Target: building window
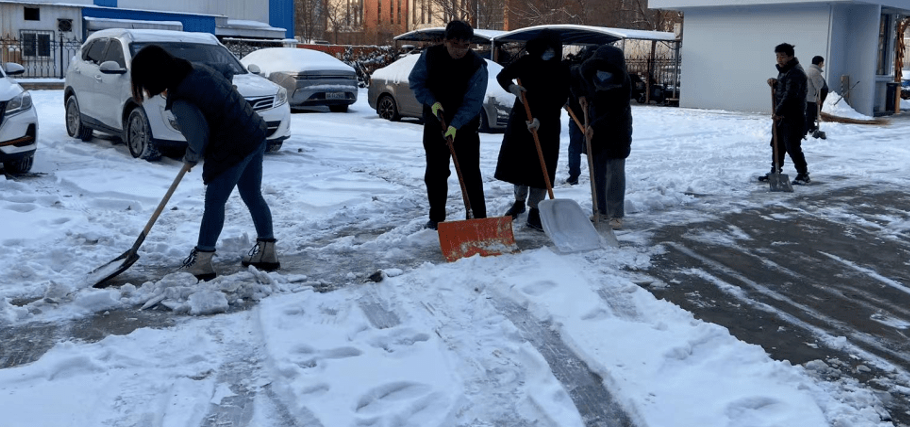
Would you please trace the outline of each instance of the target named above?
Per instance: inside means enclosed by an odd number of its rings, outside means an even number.
[[[380,24],[381,23],[382,15],[382,0],[377,0],[377,20]]]
[[[24,20],[29,21],[40,21],[40,9],[36,7],[24,7]]]
[[[878,54],[876,70],[876,75],[885,75],[889,74],[890,67],[888,67],[888,62],[890,55],[890,42],[892,31],[893,15],[881,15],[878,50]]]
[[[401,22],[401,0],[397,0],[397,22],[400,26]]]
[[[24,31],[20,33],[20,39],[23,57],[33,58],[44,57],[49,57],[51,50],[51,34],[40,32],[28,32]]]

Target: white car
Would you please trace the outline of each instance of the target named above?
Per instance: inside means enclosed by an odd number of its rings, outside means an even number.
[[[409,85],[409,75],[419,58],[419,54],[413,54],[400,59],[385,67],[376,70],[372,73],[368,93],[368,102],[371,108],[374,108],[379,116],[387,120],[396,121],[403,117],[422,118],[423,107],[417,100]],[[488,82],[480,116],[480,132],[503,131],[507,126],[512,106],[515,101],[515,96],[501,87],[495,77],[502,71],[502,66],[490,60],[485,60],[487,64]]]
[[[164,110],[165,100],[157,95],[139,104],[132,98],[129,71],[132,58],[142,48],[151,44],[159,45],[175,56],[212,66],[224,72],[228,70],[233,74],[232,81],[239,91],[268,125],[267,151],[276,152],[290,135],[290,112],[286,90],[278,85],[245,69],[235,56],[211,34],[164,30],[136,29],[117,29],[100,30],[88,37],[72,61],[66,73],[64,91],[67,133],[71,136],[89,142],[94,130],[120,137],[127,145],[132,156],[148,160],[158,160],[163,149],[184,150],[187,144],[171,112]]]
[[[26,70],[18,63],[4,63],[0,69],[0,160],[6,173],[14,174],[27,172],[31,169],[37,147],[38,117],[29,92],[9,76],[21,74]]]
[[[358,85],[356,72],[352,67],[324,52],[300,48],[275,48],[259,49],[245,56],[240,62],[253,72],[258,68],[261,75],[285,88],[289,95],[289,103],[292,108],[303,108],[311,106],[328,106],[331,112],[346,112],[349,105],[356,103],[358,92]]]

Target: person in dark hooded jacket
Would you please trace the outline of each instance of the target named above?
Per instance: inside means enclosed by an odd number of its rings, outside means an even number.
[[[807,162],[801,147],[801,142],[805,134],[805,107],[808,90],[807,83],[807,76],[795,55],[794,46],[786,43],[782,43],[776,46],[774,51],[776,56],[778,76],[767,80],[768,85],[774,88],[774,109],[772,113],[773,122],[772,126],[776,127],[777,141],[777,147],[776,151],[772,149],[772,154],[776,154],[777,159],[772,158],[772,169],[770,173],[759,177],[759,181],[769,181],[771,173],[780,173],[788,153],[798,173],[792,184],[807,184],[811,181],[809,175]],[[772,137],[772,147],[774,142]]]
[[[624,215],[625,171],[625,159],[630,155],[632,138],[632,119],[630,102],[631,92],[631,81],[626,68],[623,50],[613,46],[600,46],[593,56],[582,63],[580,70],[580,81],[573,81],[573,90],[576,94],[583,109],[587,109],[589,122],[585,124],[585,136],[593,154],[594,178],[596,189],[597,215],[615,229],[621,229]]]
[[[204,208],[197,244],[185,261],[183,269],[201,280],[209,280],[216,276],[212,263],[215,248],[225,220],[225,205],[235,186],[249,210],[258,236],[255,246],[242,260],[244,266],[252,265],[265,270],[272,270],[280,267],[276,253],[271,212],[261,193],[263,155],[266,147],[267,126],[262,118],[239,93],[226,76],[209,66],[174,57],[159,45],[149,45],[140,50],[131,61],[131,85],[133,98],[140,104],[147,98],[160,95],[166,98],[166,109],[173,113],[188,145],[183,161],[191,166],[204,159],[202,178],[206,186]]]
[[[516,218],[530,206],[526,224],[536,229],[543,229],[537,205],[547,194],[546,184],[532,132],[536,130],[544,157],[549,180],[554,179],[559,155],[561,120],[561,110],[568,100],[570,79],[568,64],[562,60],[562,44],[558,34],[549,30],[545,30],[528,42],[525,48],[527,54],[505,67],[497,76],[498,83],[505,89],[516,95],[500,151],[494,178],[514,184],[515,202],[504,215]],[[522,92],[526,96],[533,120],[529,119],[521,99]]]

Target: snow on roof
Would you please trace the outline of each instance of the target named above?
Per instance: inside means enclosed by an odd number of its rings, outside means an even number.
[[[302,48],[262,48],[247,55],[240,61],[246,66],[253,64],[257,65],[267,77],[272,72],[291,72],[295,73],[314,70],[329,71],[343,71],[354,72],[353,68],[343,62],[324,52]]]
[[[625,39],[668,41],[676,41],[675,33],[654,31],[569,24],[556,24],[554,25],[542,25],[522,28],[510,31],[495,37],[493,41],[498,44],[512,42],[525,42],[537,36],[542,30],[549,29],[559,34],[564,45],[575,44],[606,44]]]
[[[393,37],[397,41],[432,41],[442,39],[445,33],[445,27],[434,27],[415,30]],[[478,44],[489,44],[493,38],[507,32],[499,30],[478,29],[474,29],[474,36],[471,43]]]
[[[142,42],[187,42],[209,44],[219,44],[217,38],[213,35],[209,33],[176,31],[156,29],[134,29],[112,28],[98,31],[92,34],[92,37],[108,36],[108,37],[127,34],[133,41]]]

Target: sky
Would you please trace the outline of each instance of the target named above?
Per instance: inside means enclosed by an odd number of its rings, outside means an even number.
[[[738,340],[725,327],[701,321],[671,302],[659,300],[638,284],[652,280],[641,273],[662,250],[637,223],[635,218],[659,218],[698,201],[693,194],[723,194],[717,214],[788,200],[751,197],[768,190],[754,181],[768,170],[770,119],[764,114],[633,105],[634,135],[627,171],[625,228],[617,233],[621,247],[568,254],[557,253],[545,234],[525,227],[523,215],[513,227],[521,252],[493,257],[471,257],[448,263],[442,257],[436,232],[422,227],[427,218],[421,124],[383,121],[369,108],[365,88],[348,113],[310,112],[292,114],[292,135],[279,152],[265,156],[263,190],[272,210],[282,270],[268,273],[238,266],[256,238],[251,220],[236,191],[230,199],[215,261],[221,276],[204,284],[177,270],[196,242],[204,192],[200,167],[187,173],[139,251],[141,257],[116,288],[93,289],[85,274],[130,249],[180,168],[180,161],[168,158],[153,163],[132,159],[124,145],[98,135],[88,143],[66,136],[61,90],[32,90],[41,125],[33,174],[0,180],[0,329],[25,329],[43,325],[69,326],[116,317],[157,320],[129,332],[93,339],[58,334],[49,350],[34,361],[0,370],[0,424],[15,426],[210,426],[230,420],[232,425],[425,426],[485,425],[576,426],[588,423],[673,426],[882,426],[878,395],[845,375],[830,381],[823,360],[797,365],[772,359],[761,347]],[[847,175],[856,185],[882,183],[907,186],[910,168],[906,128],[822,123],[829,138],[803,144],[813,177]],[[492,178],[503,134],[481,134],[481,165],[489,213],[505,212],[512,202],[512,186]],[[573,199],[585,210],[592,208],[586,161],[579,186],[566,185],[567,165],[563,149],[555,181],[555,197]],[[464,209],[454,173],[449,181],[448,219],[462,219]],[[832,94],[824,110],[843,116],[859,116]],[[598,409],[579,409],[575,393],[583,385]],[[564,112],[562,146],[569,144]],[[600,419],[614,408],[621,419]],[[798,192],[825,192],[824,188],[808,186]],[[789,159],[783,172],[796,176]]]

